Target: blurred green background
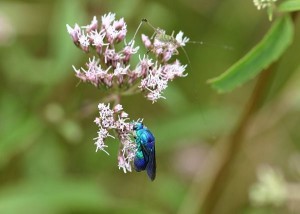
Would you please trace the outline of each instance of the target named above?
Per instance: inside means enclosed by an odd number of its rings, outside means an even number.
[[[120,0],[103,1],[97,0],[17,0],[0,0],[0,197],[0,214],[30,213],[35,214],[127,213],[198,213],[211,177],[226,145],[227,139],[237,125],[255,85],[255,79],[228,94],[218,94],[206,83],[207,79],[219,75],[240,58],[263,37],[270,25],[265,11],[258,11],[251,1],[185,0],[162,0],[158,1]],[[95,153],[94,138],[97,134],[97,126],[92,122],[97,115],[97,104],[104,94],[88,84],[79,84],[71,66],[82,67],[89,57],[74,46],[66,29],[66,24],[88,25],[95,14],[98,18],[107,12],[115,12],[118,18],[124,17],[128,25],[129,39],[133,35],[142,18],[146,18],[155,26],[165,29],[169,32],[182,30],[192,41],[204,41],[204,45],[190,44],[185,48],[191,63],[186,78],[177,79],[171,83],[165,93],[166,99],[153,104],[140,94],[121,99],[123,106],[132,119],[142,118],[156,136],[157,178],[151,183],[145,173],[125,173],[117,168],[118,141],[108,142],[110,157],[102,152]],[[295,26],[295,40],[277,65],[276,71],[266,82],[267,90],[263,92],[263,99],[258,103],[259,109],[251,119],[241,146],[230,168],[230,179],[222,183],[223,189],[220,197],[214,205],[214,213],[299,213],[300,187],[300,136],[299,132],[300,122],[299,112],[300,100],[299,36],[300,26],[299,20]],[[287,190],[277,204],[267,198],[262,204],[255,204],[249,194],[253,189],[253,184],[259,182],[255,172],[263,165],[271,167],[277,174],[268,168],[262,172],[271,176],[271,189]],[[150,35],[154,32],[146,25],[140,30]],[[187,58],[181,53],[180,60],[187,64]],[[263,193],[256,190],[257,198],[264,198]]]

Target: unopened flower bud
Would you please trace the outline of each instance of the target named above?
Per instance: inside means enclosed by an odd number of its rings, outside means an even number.
[[[151,49],[152,44],[148,36],[147,36],[143,34],[142,35],[142,40],[144,44],[147,49]]]
[[[75,24],[74,28],[71,28],[67,23],[66,28],[67,26],[67,30],[71,37],[73,41],[77,46],[79,42],[79,38],[81,35],[81,30],[78,24]]]

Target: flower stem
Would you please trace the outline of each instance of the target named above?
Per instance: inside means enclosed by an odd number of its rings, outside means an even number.
[[[215,206],[220,199],[230,176],[231,165],[234,161],[235,157],[239,154],[241,146],[244,140],[244,136],[247,129],[247,126],[249,121],[258,109],[262,99],[267,86],[266,82],[270,79],[270,76],[276,66],[276,62],[260,74],[257,82],[253,92],[243,113],[239,123],[236,128],[233,132],[231,136],[227,145],[226,151],[224,151],[223,158],[220,162],[220,166],[212,179],[207,192],[202,202],[201,201],[203,213],[207,214],[214,213]]]
[[[218,204],[221,199],[231,174],[231,167],[234,162],[235,158],[240,153],[241,147],[245,139],[245,135],[247,130],[248,125],[251,119],[260,107],[262,106],[266,91],[269,89],[270,83],[273,79],[271,77],[276,69],[278,61],[276,61],[260,74],[252,94],[247,104],[239,122],[236,128],[233,132],[226,145],[226,148],[222,157],[221,156],[220,164],[211,181],[205,195],[203,199],[200,200],[201,212],[207,214],[216,213],[216,204]],[[292,16],[294,23],[296,18],[297,13],[292,13]]]

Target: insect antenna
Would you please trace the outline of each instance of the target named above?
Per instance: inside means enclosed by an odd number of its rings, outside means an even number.
[[[78,87],[82,81],[81,78],[76,85],[75,87]]]
[[[151,37],[152,40],[154,38],[156,34],[159,34],[159,30],[156,28],[150,23],[149,22],[146,18],[143,18],[139,24],[134,34],[132,39],[131,40],[128,44],[129,45],[131,45],[135,39],[135,36],[136,38],[138,32],[143,24],[144,23],[145,23],[154,30],[154,34]]]
[[[220,47],[226,50],[230,50],[231,51],[235,49],[231,46],[225,45],[214,44],[201,41],[189,41],[186,43],[195,44],[210,46],[215,47],[221,48]]]
[[[145,23],[149,26],[157,33],[158,29],[157,31],[157,27],[156,29],[146,18],[143,18],[142,21],[143,22]]]
[[[134,41],[137,34],[139,30],[144,22],[143,20],[145,19],[142,19],[142,20],[139,24],[134,34],[132,39],[131,40],[128,44],[129,45],[131,45],[133,41]]]
[[[150,38],[152,39],[150,40],[154,39],[157,34],[160,34],[159,30],[157,29],[159,28],[155,28],[145,17],[144,19],[143,17],[142,22],[146,23],[149,27],[153,29],[154,32]]]

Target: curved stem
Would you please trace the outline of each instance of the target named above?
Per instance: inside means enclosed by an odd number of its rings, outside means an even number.
[[[266,70],[261,73],[255,87],[253,92],[243,113],[241,119],[236,128],[233,132],[227,145],[227,150],[226,150],[218,170],[214,176],[212,180],[209,188],[205,196],[203,201],[201,202],[204,213],[214,213],[215,204],[217,204],[221,197],[226,184],[229,177],[230,171],[230,167],[233,162],[239,151],[244,140],[244,136],[247,129],[248,123],[252,116],[258,109],[265,92],[267,86],[266,82],[270,79],[270,76],[278,63],[275,63]]]
[[[261,72],[259,76],[255,87],[242,115],[240,121],[224,146],[221,157],[219,153],[213,155],[212,160],[218,159],[218,164],[209,179],[207,189],[197,203],[195,203],[195,198],[199,198],[199,196],[203,190],[199,191],[200,188],[204,187],[201,185],[197,176],[192,186],[189,194],[186,200],[181,207],[178,213],[202,213],[209,214],[216,213],[217,204],[219,203],[230,178],[232,165],[235,159],[240,152],[242,144],[245,139],[245,135],[250,121],[259,108],[262,106],[266,91],[269,89],[270,83],[273,79],[271,77],[277,66],[277,62],[275,62],[267,69]],[[298,13],[291,13],[294,23]]]
[[[231,166],[234,161],[235,157],[239,154],[241,146],[244,140],[245,135],[250,120],[255,113],[262,104],[265,93],[268,90],[269,82],[272,81],[271,75],[273,74],[276,69],[278,61],[270,65],[269,68],[260,73],[258,80],[251,96],[238,124],[236,128],[233,132],[231,136],[227,145],[227,150],[224,155],[218,170],[214,176],[206,194],[203,201],[201,201],[202,209],[203,213],[208,214],[215,213],[215,206],[221,198],[222,195],[230,175]],[[292,17],[294,22],[298,13],[292,13]]]

